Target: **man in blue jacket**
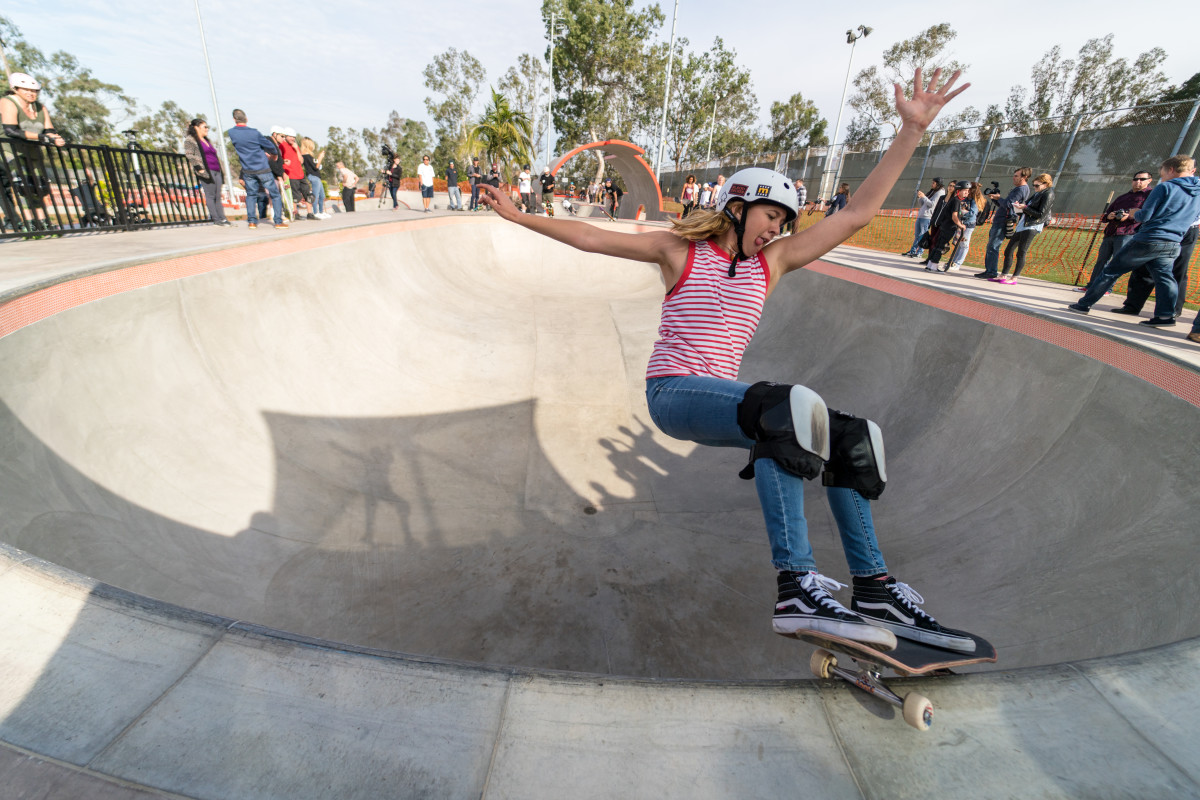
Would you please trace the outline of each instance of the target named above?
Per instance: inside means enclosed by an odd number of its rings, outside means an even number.
[[[1173,262],[1179,253],[1182,238],[1200,213],[1200,182],[1194,176],[1196,163],[1190,156],[1176,155],[1163,162],[1159,170],[1161,180],[1133,216],[1140,226],[1130,240],[1095,279],[1078,303],[1066,307],[1073,312],[1087,314],[1095,303],[1102,298],[1120,276],[1144,265],[1154,279],[1156,298],[1154,317],[1139,324],[1154,327],[1175,326],[1175,308],[1179,289],[1172,273]]]
[[[269,158],[279,158],[279,152],[274,142],[255,129],[248,126],[245,111],[236,108],[232,113],[235,123],[226,133],[235,148],[243,169],[243,176],[248,198],[256,198],[263,187],[271,198],[275,229],[285,229],[289,226],[282,220],[282,202],[279,190],[270,168]],[[256,203],[247,201],[247,218],[248,228],[255,229],[258,221]]]

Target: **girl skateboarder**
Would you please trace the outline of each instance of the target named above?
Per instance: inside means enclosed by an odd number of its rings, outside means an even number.
[[[764,301],[783,276],[814,261],[871,221],[928,127],[943,106],[970,85],[951,91],[959,72],[939,88],[941,70],[935,71],[927,88],[918,69],[911,100],[895,85],[895,104],[903,124],[892,145],[843,210],[797,234],[777,240],[781,227],[797,217],[796,189],[785,176],[758,167],[740,171],[721,187],[714,211],[697,210],[668,230],[628,235],[577,221],[526,216],[501,192],[488,189],[481,199],[503,218],[584,251],[659,264],[667,289],[657,341],[647,369],[647,400],[652,420],[668,436],[712,446],[739,447],[751,450],[751,465],[742,474],[754,476],[778,577],[773,627],[777,633],[815,632],[837,635],[885,648],[895,647],[895,635],[967,652],[975,647],[969,635],[942,627],[918,606],[925,600],[889,574],[876,539],[868,496],[877,497],[883,486],[882,444],[872,423],[827,410],[817,394],[806,388],[737,382],[742,356],[760,319]],[[828,498],[839,529],[855,589],[850,610],[829,594],[845,585],[817,573],[803,509],[803,478],[818,475],[824,467]],[[828,438],[809,434],[815,423],[829,426]]]

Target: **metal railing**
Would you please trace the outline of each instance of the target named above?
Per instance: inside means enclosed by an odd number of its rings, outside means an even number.
[[[173,225],[211,223],[205,199],[191,165],[182,154],[143,150],[134,145],[127,148],[70,144],[58,147],[51,144],[0,137],[0,238],[35,238],[90,231],[134,230]]]

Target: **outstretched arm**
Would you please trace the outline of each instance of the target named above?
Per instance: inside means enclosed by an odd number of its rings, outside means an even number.
[[[688,242],[666,230],[632,234],[618,232],[580,221],[565,219],[557,219],[522,213],[505,194],[487,184],[481,186],[480,201],[495,210],[501,218],[586,252],[597,253],[620,258],[659,264],[667,287],[674,286],[682,274],[687,259]]]
[[[779,275],[797,269],[814,261],[870,223],[917,147],[926,130],[945,104],[971,85],[967,83],[955,90],[950,90],[961,74],[957,70],[945,84],[939,87],[941,69],[935,70],[926,88],[920,68],[914,75],[913,98],[906,99],[899,84],[894,84],[896,108],[902,120],[901,129],[882,159],[863,182],[845,208],[799,233],[774,242],[766,248],[771,264],[775,264]]]

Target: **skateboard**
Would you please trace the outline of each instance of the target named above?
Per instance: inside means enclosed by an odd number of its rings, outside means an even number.
[[[810,667],[816,676],[823,679],[838,678],[901,709],[906,723],[922,731],[929,730],[933,720],[933,707],[928,698],[914,691],[901,698],[882,681],[881,670],[886,667],[902,677],[917,676],[935,676],[953,674],[954,668],[975,664],[996,662],[997,656],[995,648],[985,640],[972,634],[976,647],[973,653],[960,652],[899,638],[895,649],[886,651],[852,640],[823,633],[799,631],[791,636],[819,647],[810,658]],[[858,671],[839,666],[836,653],[841,653],[857,664]]]

